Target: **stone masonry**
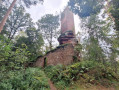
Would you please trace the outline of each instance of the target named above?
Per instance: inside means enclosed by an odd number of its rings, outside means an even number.
[[[69,7],[66,7],[62,13],[61,16],[61,34],[65,33],[67,31],[72,31],[75,36],[75,29],[74,20],[74,16],[72,12],[73,11],[70,11]]]
[[[75,31],[74,18],[73,14],[70,10],[68,6],[64,9],[64,10],[61,15],[61,34],[58,39],[60,45],[65,44],[66,44],[70,43],[75,44],[77,41],[75,37]]]
[[[72,63],[73,62],[74,50],[74,46],[72,44],[68,44],[66,45],[57,47],[56,49],[49,52],[44,56],[37,59],[37,60],[34,64],[34,66],[40,67],[44,67],[45,65],[45,61],[47,64],[48,65],[56,65],[60,64],[67,65]]]
[[[59,38],[58,39],[60,46],[59,46],[53,50],[49,51],[46,55],[38,58],[37,59],[33,66],[42,67],[44,67],[48,65],[56,65],[60,64],[67,65],[72,63],[73,61],[73,56],[75,56],[75,52],[74,47],[77,43],[78,45],[78,43],[75,37],[75,33],[74,20],[73,14],[68,7],[66,7],[63,12],[61,16],[61,34]]]

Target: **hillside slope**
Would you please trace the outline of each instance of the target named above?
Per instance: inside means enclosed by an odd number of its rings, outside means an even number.
[[[114,72],[114,68],[110,65],[109,64],[105,64],[105,65],[99,62],[93,61],[81,61],[83,62],[78,62],[68,66],[56,65],[58,66],[49,66],[44,69],[45,73],[47,76],[47,77],[51,79],[51,80],[57,88],[59,90],[119,90],[117,89],[119,85],[119,74]]]

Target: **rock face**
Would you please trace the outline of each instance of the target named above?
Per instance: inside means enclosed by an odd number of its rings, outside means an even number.
[[[34,62],[34,66],[41,67],[45,67],[47,65],[55,65],[60,64],[67,65],[72,63],[73,61],[73,57],[75,53],[74,50],[74,46],[71,44],[66,44],[68,45],[64,45],[60,46],[53,50],[49,52],[44,56],[43,57],[39,57],[35,63]]]

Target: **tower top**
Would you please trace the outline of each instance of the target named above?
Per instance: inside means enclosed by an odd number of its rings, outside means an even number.
[[[64,9],[64,10],[61,15],[61,34],[59,38],[58,39],[59,43],[62,44],[75,44],[76,42],[75,36],[75,32],[74,19],[73,13],[71,12],[68,6]]]
[[[72,12],[69,8],[68,5],[64,10],[61,15],[61,33],[65,33],[67,31],[72,31],[73,33],[74,34],[75,34],[75,30],[74,21],[74,16]]]

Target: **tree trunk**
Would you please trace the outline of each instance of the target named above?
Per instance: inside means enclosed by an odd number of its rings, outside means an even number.
[[[0,34],[1,32],[2,31],[5,24],[7,20],[9,15],[11,12],[13,7],[14,7],[17,0],[13,0],[13,1],[6,13],[2,20],[0,24]]]

